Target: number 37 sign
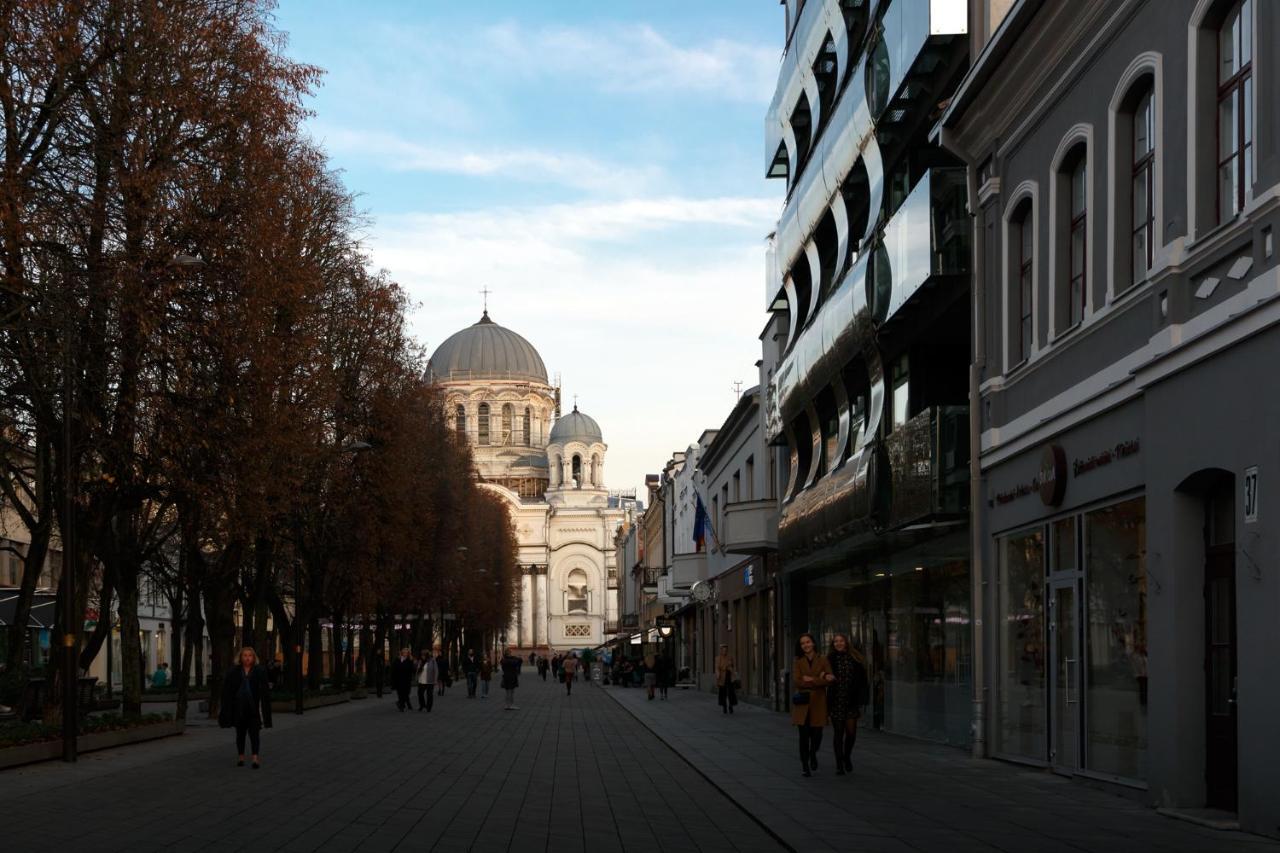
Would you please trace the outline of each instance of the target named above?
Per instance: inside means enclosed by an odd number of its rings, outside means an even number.
[[[1244,503],[1244,523],[1255,523],[1258,519],[1258,468],[1254,466],[1245,470],[1243,479],[1244,489],[1243,497]]]

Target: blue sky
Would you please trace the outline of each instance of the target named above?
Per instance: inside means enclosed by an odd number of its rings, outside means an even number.
[[[640,487],[644,476],[723,419],[734,402],[733,380],[754,385],[764,311],[764,241],[780,210],[782,186],[764,180],[763,123],[782,51],[782,8],[771,0],[578,0],[366,2],[287,0],[275,12],[293,58],[325,68],[324,82],[311,102],[310,132],[322,143],[370,219],[368,245],[374,261],[404,285],[415,302],[411,331],[428,350],[481,314],[480,288],[489,287],[491,316],[529,339],[581,408],[600,421],[609,447],[606,476],[612,488]]]

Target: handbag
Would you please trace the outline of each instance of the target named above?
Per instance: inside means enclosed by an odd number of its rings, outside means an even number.
[[[794,692],[791,698],[792,706],[797,705],[801,706],[810,704],[810,696],[808,691],[802,690]]]

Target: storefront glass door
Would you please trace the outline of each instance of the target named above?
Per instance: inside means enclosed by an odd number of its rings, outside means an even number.
[[[1075,579],[1065,582],[1054,582],[1050,586],[1051,693],[1051,745],[1050,760],[1055,769],[1070,773],[1079,767],[1080,692],[1079,605]]]

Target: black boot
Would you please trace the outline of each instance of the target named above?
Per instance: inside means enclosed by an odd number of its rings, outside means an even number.
[[[811,775],[810,768],[808,762],[802,759],[802,775],[805,777],[810,777]]]
[[[835,755],[836,765],[836,775],[838,776],[845,775],[845,766],[844,761],[840,753],[836,751]]]

